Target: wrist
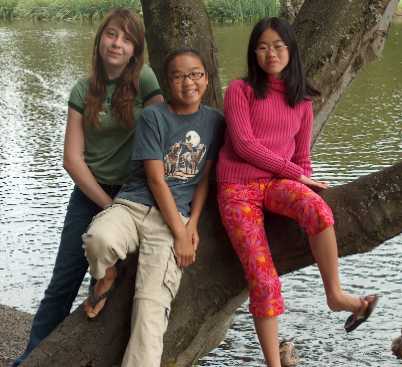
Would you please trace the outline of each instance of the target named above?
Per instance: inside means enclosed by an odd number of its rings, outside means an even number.
[[[176,239],[184,238],[187,234],[186,229],[187,228],[183,225],[178,228],[176,228],[173,230],[172,231],[173,237]]]
[[[108,203],[103,206],[103,210],[105,210],[109,208],[113,205],[113,202],[109,202],[111,203]]]
[[[186,225],[187,227],[191,226],[193,227],[197,227],[198,225],[199,217],[195,217],[191,216]]]

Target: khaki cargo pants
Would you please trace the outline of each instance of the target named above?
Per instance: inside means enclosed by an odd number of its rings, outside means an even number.
[[[166,331],[171,302],[177,293],[181,278],[182,272],[176,263],[173,248],[174,242],[170,229],[164,221],[158,209],[122,199],[116,199],[113,206],[99,213],[93,220],[87,231],[83,236],[85,253],[89,263],[91,275],[97,279],[103,278],[107,268],[115,264],[119,259],[124,260],[128,254],[139,250],[139,257],[131,322],[131,333],[121,367],[159,367],[163,348],[163,335]],[[183,222],[187,222],[188,218],[182,216]]]

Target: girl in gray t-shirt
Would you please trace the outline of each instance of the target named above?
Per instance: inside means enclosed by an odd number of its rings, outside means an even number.
[[[95,318],[104,306],[116,274],[115,265],[119,259],[124,260],[128,253],[139,252],[139,256],[131,326],[131,335],[122,363],[123,367],[134,366],[159,367],[163,348],[163,335],[166,330],[171,303],[178,290],[183,269],[195,261],[199,239],[197,226],[208,191],[208,177],[219,148],[223,121],[222,113],[200,103],[208,85],[208,77],[204,62],[196,50],[180,48],[167,57],[165,70],[171,98],[169,102],[145,108],[137,124],[132,160],[131,177],[128,184],[124,185],[111,207],[98,215],[83,236],[85,251],[90,267],[90,273],[98,281],[84,305],[89,318]]]

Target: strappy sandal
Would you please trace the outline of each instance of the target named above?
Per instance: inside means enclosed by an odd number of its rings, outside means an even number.
[[[346,332],[348,333],[354,330],[360,325],[367,320],[374,310],[377,305],[379,298],[379,296],[375,294],[371,295],[370,295],[363,297],[362,296],[362,301],[367,301],[368,303],[366,310],[362,313],[353,314],[349,316],[345,323],[344,327]]]
[[[115,287],[115,286],[114,282],[109,290],[108,290],[104,293],[98,296],[95,292],[95,286],[90,287],[89,297],[85,300],[84,304],[88,304],[91,306],[92,310],[93,311],[89,311],[85,310],[86,316],[87,314],[88,319],[92,320],[96,318],[103,309],[106,303],[108,298],[112,293]],[[106,300],[105,301],[101,307],[95,312],[96,307],[102,300]]]

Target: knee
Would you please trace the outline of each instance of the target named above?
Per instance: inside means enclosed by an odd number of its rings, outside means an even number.
[[[83,245],[85,252],[85,256],[89,259],[98,259],[103,257],[107,254],[114,250],[112,246],[113,240],[109,234],[105,232],[99,231],[94,231],[90,229],[82,235]]]
[[[309,236],[314,235],[333,225],[334,223],[334,219],[332,211],[328,204],[320,197],[318,197],[313,200],[310,200],[307,204],[304,209],[303,214],[300,220],[302,226],[306,231]]]

